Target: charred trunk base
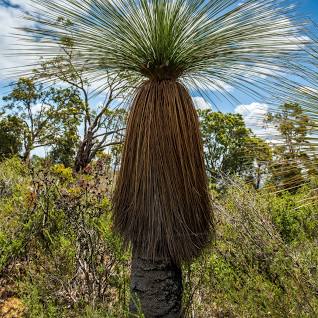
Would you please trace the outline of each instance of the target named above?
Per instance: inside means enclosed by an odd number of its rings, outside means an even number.
[[[180,267],[179,267],[168,260],[152,260],[135,256],[132,261],[131,282],[131,287],[132,297],[130,307],[130,311],[132,314],[143,313],[145,318],[180,318],[182,310],[182,294],[183,290],[182,281],[182,273]]]
[[[74,172],[80,172],[84,170],[90,162],[89,155],[90,157],[90,150],[86,149],[81,149],[77,154],[75,159],[74,168],[73,167]]]

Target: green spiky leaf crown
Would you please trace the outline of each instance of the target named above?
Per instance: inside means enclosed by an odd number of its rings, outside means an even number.
[[[110,74],[121,75],[121,79],[137,84],[147,79],[179,79],[188,86],[210,87],[225,94],[223,83],[250,94],[286,91],[286,86],[294,86],[290,78],[291,74],[299,73],[299,66],[303,61],[302,46],[309,42],[303,35],[303,26],[298,19],[292,16],[293,11],[285,0],[210,0],[68,0],[57,0],[53,1],[33,0],[34,5],[42,14],[34,14],[28,17],[37,26],[33,28],[25,28],[27,40],[32,42],[32,47],[25,49],[34,56],[43,56],[45,60],[61,53],[59,49],[64,39],[71,39],[73,48],[79,53],[75,63],[79,68],[85,66],[91,80],[101,80]],[[69,22],[66,27],[60,20]]]

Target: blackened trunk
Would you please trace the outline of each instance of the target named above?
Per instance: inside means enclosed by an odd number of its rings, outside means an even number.
[[[182,273],[180,267],[174,264],[169,260],[155,260],[155,261],[141,257],[134,256],[132,261],[131,280],[131,287],[132,297],[130,307],[130,313],[143,313],[145,318],[177,318],[182,317],[182,294],[183,290],[182,283]]]
[[[84,170],[91,161],[91,152],[94,145],[93,140],[93,134],[90,132],[88,132],[84,139],[81,143],[76,155],[74,167],[74,171],[77,172]]]
[[[256,183],[255,187],[258,191],[260,189],[261,183],[261,167],[262,166],[258,165],[256,173]]]
[[[31,146],[27,145],[25,150],[22,156],[22,160],[26,163],[29,164],[31,160],[31,148],[32,150]]]

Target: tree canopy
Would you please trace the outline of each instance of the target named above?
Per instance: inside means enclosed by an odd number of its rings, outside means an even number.
[[[22,150],[23,142],[23,123],[18,117],[14,116],[8,116],[0,119],[0,159],[10,158],[15,155],[19,155]]]
[[[29,160],[31,152],[33,149],[45,146],[51,146],[56,140],[62,136],[72,122],[78,123],[80,116],[80,106],[82,102],[78,94],[77,90],[70,88],[65,89],[53,87],[46,88],[41,84],[36,84],[31,78],[20,78],[13,88],[10,94],[2,98],[5,103],[4,109],[9,117],[12,116],[19,119],[22,133],[23,145],[22,156],[25,160]]]
[[[264,172],[265,166],[271,159],[271,153],[270,146],[263,140],[255,136],[249,128],[247,128],[241,115],[239,114],[227,114],[210,110],[199,111],[202,137],[203,137],[206,168],[210,177],[214,183],[222,184],[228,176],[239,176],[243,178],[251,178],[257,189],[260,185],[260,179]]]
[[[313,145],[310,142],[310,136],[313,131],[313,123],[302,107],[297,103],[288,102],[282,105],[277,113],[268,113],[265,119],[265,122],[274,126],[278,132],[278,142],[274,148],[274,155],[275,159],[271,168],[271,181],[279,190],[286,189],[294,190],[304,183],[306,179],[309,180],[311,175],[317,175],[318,169],[316,152]]]

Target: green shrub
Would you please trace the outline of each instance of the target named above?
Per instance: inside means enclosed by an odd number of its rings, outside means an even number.
[[[317,227],[318,208],[312,204],[308,206],[298,206],[307,195],[308,189],[301,190],[295,197],[291,194],[280,196],[263,192],[257,192],[241,183],[237,184],[233,183],[224,196],[215,200],[215,209],[217,229],[217,237],[213,245],[207,249],[204,255],[187,269],[185,274],[186,290],[185,302],[192,300],[187,312],[193,311],[197,317],[318,317],[318,300],[317,296],[318,286],[318,257],[317,232],[313,230]]]
[[[18,159],[14,158],[0,163],[0,283],[9,292],[22,300],[26,307],[25,318],[116,318],[128,317],[129,289],[129,265],[130,253],[124,250],[121,240],[112,232],[111,215],[111,177],[108,173],[109,167],[103,162],[93,163],[85,174],[76,174],[62,165],[38,164],[33,170],[29,170]],[[317,201],[307,205],[311,189],[308,185],[294,194],[284,194],[278,195],[252,189],[241,183],[233,182],[224,193],[219,193],[214,200],[217,235],[216,239],[206,250],[201,258],[190,264],[184,266],[184,306],[188,316],[204,318],[217,317],[318,317],[318,236],[317,232],[318,216]]]
[[[272,196],[269,202],[274,224],[276,225],[283,239],[288,243],[294,243],[296,244],[301,243],[306,240],[314,240],[318,238],[318,203],[312,202],[308,202],[311,190],[306,186],[296,193],[298,194],[293,195],[287,192],[280,196]]]
[[[118,317],[122,317],[127,308],[129,293],[128,273],[129,261],[129,253],[125,252],[120,239],[111,232],[111,207],[109,198],[110,192],[109,176],[105,175],[101,164],[93,165],[89,175],[73,175],[71,170],[60,165],[38,169],[33,171],[21,170],[21,163],[15,160],[3,163],[0,167],[0,175],[9,185],[4,196],[0,196],[0,241],[1,245],[0,262],[1,276],[10,281],[15,280],[16,284],[15,293],[25,301],[28,317],[63,317],[65,311],[65,317],[83,317],[88,307],[97,312],[116,312]],[[21,264],[21,270],[16,270],[17,264]]]

